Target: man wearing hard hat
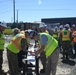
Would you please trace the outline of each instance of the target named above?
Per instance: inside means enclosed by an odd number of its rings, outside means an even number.
[[[60,25],[59,28],[58,39],[60,37],[60,33],[61,33],[63,29],[63,25]],[[59,44],[60,52],[62,52],[62,43],[60,39],[59,40]]]
[[[41,69],[40,73],[44,73],[45,72],[46,60],[46,56],[44,50],[40,55],[40,59],[42,63],[43,67],[43,69]],[[43,22],[41,22],[39,26],[40,32],[41,33],[45,33],[43,32],[48,33],[47,28],[46,30],[47,25]]]
[[[59,30],[58,32],[58,27],[56,25],[54,32],[53,33],[53,37],[57,40],[58,40],[58,36]]]
[[[43,22],[41,22],[39,26],[40,33],[41,32],[47,32],[48,34],[47,28],[46,30],[47,25]]]
[[[71,28],[72,34],[75,30],[75,26],[76,27],[74,23]]]
[[[63,53],[63,60],[69,59],[69,55],[70,45],[72,38],[72,34],[70,30],[69,29],[69,25],[67,23],[65,26],[65,29],[61,31],[63,32],[60,33],[60,39],[62,43]]]
[[[7,24],[2,24],[1,22],[0,27],[0,75],[4,75],[8,74],[3,71],[5,70],[2,70],[3,59],[3,55],[4,45],[5,41],[3,32],[7,26],[5,25]]]
[[[34,40],[38,40],[40,47],[38,50],[34,52],[30,51],[31,55],[37,55],[42,53],[43,52],[44,52],[46,57],[47,57],[47,63],[45,59],[44,62],[46,62],[45,67],[45,71],[44,75],[56,75],[56,70],[59,57],[59,50],[58,45],[58,41],[51,36],[50,34],[43,32],[44,33],[39,33],[39,34],[36,32],[34,32],[33,36]]]
[[[73,43],[74,53],[73,57],[76,58],[76,25],[74,23],[72,26],[73,30],[72,31]]]

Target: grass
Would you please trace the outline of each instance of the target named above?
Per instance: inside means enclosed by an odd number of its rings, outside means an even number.
[[[12,35],[12,29],[11,28],[7,28],[4,30],[4,34],[7,35]]]

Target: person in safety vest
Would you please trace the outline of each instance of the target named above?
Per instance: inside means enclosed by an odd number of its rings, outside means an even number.
[[[74,49],[75,53],[74,53],[73,57],[76,58],[76,27],[75,30],[72,34],[74,46]]]
[[[39,26],[39,28],[40,32],[44,32],[49,33],[47,29],[46,30],[47,25],[43,22],[41,22]]]
[[[56,25],[54,32],[53,31],[53,36],[56,40],[60,40],[58,38],[58,34],[59,32],[57,27]]]
[[[46,33],[42,32],[44,33],[39,33],[39,34],[36,32],[34,32],[33,36],[34,40],[38,40],[40,46],[38,47],[40,47],[37,51],[31,52],[33,51],[30,51],[31,55],[37,55],[43,52],[43,50],[47,58],[46,66],[45,71],[45,75],[56,75],[57,61],[58,63],[59,55],[59,51],[60,53],[58,46],[58,41],[51,36],[50,34]],[[44,61],[45,61],[45,60],[44,59]]]
[[[70,48],[70,44],[72,40],[72,33],[69,29],[68,24],[66,24],[65,27],[64,31],[63,29],[61,33],[60,32],[60,37],[59,37],[61,41],[63,50],[63,57],[62,57],[64,62],[65,59],[69,59]]]
[[[40,55],[40,59],[43,66],[43,69],[40,70],[40,73],[44,73],[45,72],[46,60],[46,56],[44,52],[44,50]],[[44,33],[49,33],[46,28],[48,26],[43,22],[41,22],[39,26],[40,33],[46,32]]]
[[[63,25],[60,25],[59,30],[58,36],[59,40],[58,39],[59,43],[59,46],[61,54],[62,52],[62,43],[59,37],[60,37],[60,33],[61,33],[63,29]]]
[[[26,53],[27,45],[27,41],[25,39],[25,35],[27,38],[29,38],[29,36],[26,36],[28,34],[24,35],[26,34],[21,34],[19,30],[20,29],[15,28],[14,31],[15,33],[13,34],[16,34],[12,39],[9,44],[8,44],[6,48],[7,48],[7,55],[9,68],[9,74],[12,75],[18,75],[19,73],[19,67],[20,69],[19,63],[20,63],[18,59],[19,59],[19,55],[18,57],[19,53],[21,53],[21,51],[25,51]],[[22,55],[20,59],[22,62],[21,58],[22,60]],[[17,35],[16,32],[19,32]],[[22,64],[21,63],[21,65],[22,65]]]
[[[75,30],[75,26],[76,27],[74,23],[71,28],[72,34]]]
[[[3,59],[3,53],[4,49],[5,39],[3,32],[7,26],[5,25],[7,24],[0,23],[0,75],[7,75],[6,71],[5,73],[4,70],[2,69]]]
[[[23,67],[22,58],[23,60],[25,54],[27,58],[27,54],[28,46],[30,46],[30,35],[27,29],[26,31],[25,29],[24,34],[25,38],[22,38],[21,41],[21,45],[22,49],[20,51],[17,55],[18,55],[18,60],[19,70],[21,71]],[[23,34],[23,33],[22,32],[22,34]]]
[[[17,43],[17,45],[19,40],[16,40],[17,38],[19,38],[21,35],[19,35],[18,37],[17,36],[20,33],[20,30],[18,28],[15,28],[13,29],[13,37],[12,40],[8,44],[6,48],[7,48],[7,59],[8,59],[8,66],[9,66],[9,75],[18,75],[18,58],[17,58],[17,53],[14,53],[17,52],[16,49],[19,50],[19,48],[16,48],[15,43]],[[14,41],[15,40],[15,41]],[[19,52],[19,51],[18,52]]]

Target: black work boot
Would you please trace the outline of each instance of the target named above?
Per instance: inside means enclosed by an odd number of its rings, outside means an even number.
[[[41,69],[40,72],[41,73],[45,73],[45,69]]]
[[[64,57],[61,57],[62,60],[65,60],[65,55],[62,56]]]
[[[69,56],[67,54],[66,56],[66,60],[69,60]]]

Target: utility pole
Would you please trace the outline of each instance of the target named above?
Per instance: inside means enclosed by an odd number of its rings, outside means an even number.
[[[14,19],[14,26],[15,24],[15,0],[13,0],[13,7]]]
[[[18,22],[18,9],[17,11],[17,24]]]

